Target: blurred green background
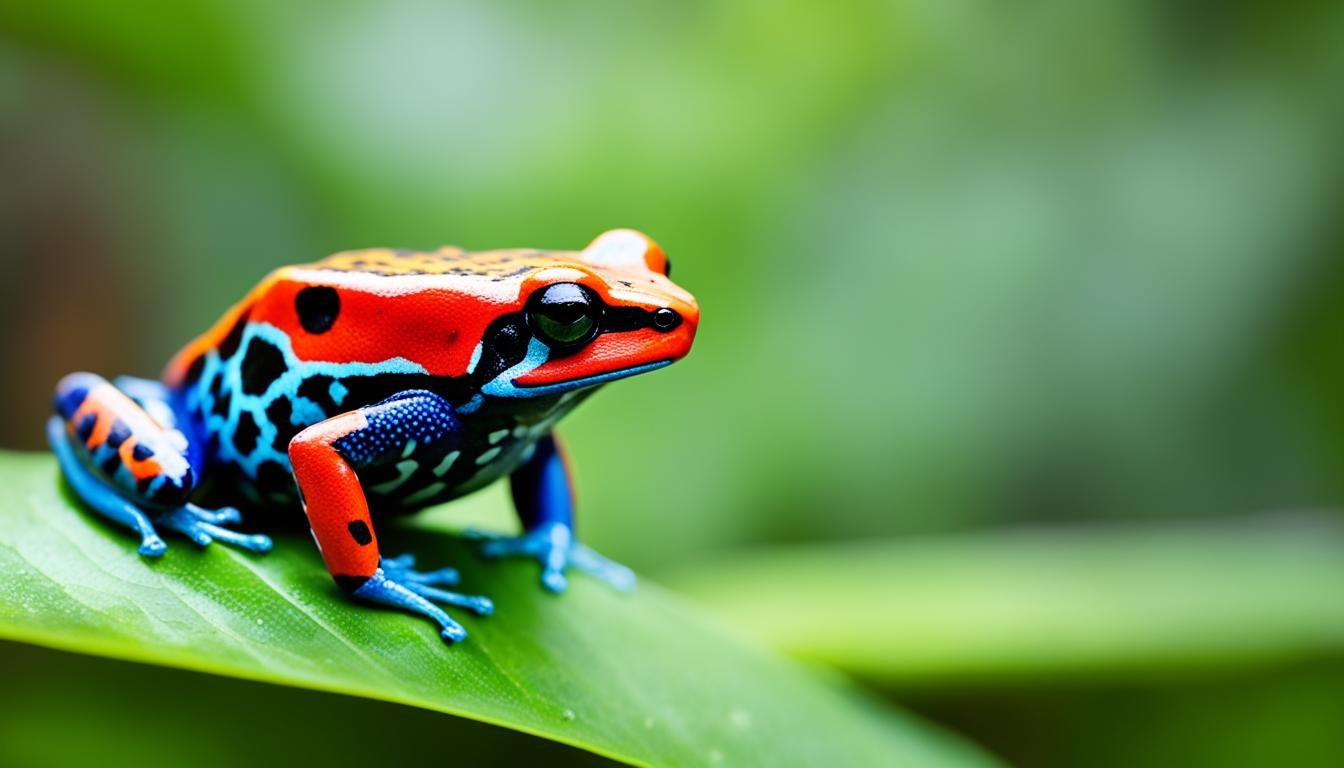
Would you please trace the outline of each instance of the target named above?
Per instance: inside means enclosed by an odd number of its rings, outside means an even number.
[[[967,0],[672,2],[207,2],[73,3],[61,0],[0,5],[0,317],[0,395],[13,416],[0,422],[0,444],[39,449],[51,383],[71,369],[150,375],[271,268],[365,245],[579,248],[608,227],[635,226],[659,240],[704,311],[696,350],[673,369],[611,387],[566,422],[588,542],[656,579],[781,545],[923,536],[946,539],[1026,526],[1269,518],[1284,510],[1339,508],[1344,483],[1344,7],[1329,2],[976,2]],[[1267,756],[1307,765],[1344,761],[1341,654],[1325,651],[1291,664],[1184,677],[1027,676],[1004,682],[869,681],[1024,765],[1133,764],[1146,756],[1217,766]]]

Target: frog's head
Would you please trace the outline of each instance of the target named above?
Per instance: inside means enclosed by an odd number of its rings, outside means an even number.
[[[528,257],[530,268],[520,271],[515,311],[498,318],[484,333],[471,368],[483,394],[505,397],[545,396],[576,390],[663,367],[688,354],[698,325],[699,309],[693,297],[669,279],[670,263],[660,246],[639,232],[623,229],[606,232],[579,252],[549,252]]]

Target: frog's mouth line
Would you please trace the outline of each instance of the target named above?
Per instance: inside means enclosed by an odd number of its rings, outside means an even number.
[[[551,384],[530,386],[518,384],[516,377],[509,382],[517,397],[537,397],[558,394],[604,383],[659,369],[672,363],[671,358],[650,363],[637,365],[609,372]]]
[[[484,395],[507,398],[529,398],[561,394],[654,370],[671,364],[674,359],[669,359],[636,365],[600,374],[547,384],[529,385],[518,384],[519,379],[544,364],[550,358],[550,350],[536,338],[529,343],[528,351],[524,359],[481,387],[480,393]]]

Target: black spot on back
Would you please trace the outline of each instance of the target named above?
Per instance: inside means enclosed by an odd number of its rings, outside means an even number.
[[[211,412],[216,415],[222,417],[227,417],[231,400],[230,394],[227,390],[223,390],[212,396],[214,400]],[[222,379],[222,376],[218,378]]]
[[[204,355],[198,355],[191,363],[187,371],[185,380],[187,384],[193,384],[199,380],[203,372],[205,361]]]
[[[249,318],[251,309],[249,308],[241,313],[233,326],[217,348],[220,357],[226,359],[233,356],[237,351]]]
[[[330,394],[330,385],[336,381],[333,377],[321,374],[308,377],[302,382],[297,391],[298,395],[313,402],[321,408],[325,414],[331,415],[336,412],[337,407]]]
[[[286,453],[290,441],[299,430],[299,427],[291,423],[292,413],[292,402],[286,397],[279,397],[268,406],[266,412],[266,419],[276,427],[276,432],[273,442],[273,446],[278,452]]]
[[[287,370],[284,357],[280,350],[269,342],[254,337],[249,344],[241,366],[242,391],[246,394],[257,395],[262,393]]]
[[[372,542],[372,534],[367,524],[361,520],[353,520],[348,525],[348,530],[354,540],[361,546],[366,546]]]
[[[255,449],[260,430],[251,412],[245,410],[240,413],[238,425],[234,432],[233,439],[234,446],[240,455],[247,456]]]
[[[143,443],[137,443],[132,450],[132,456],[137,461],[143,461],[148,459],[154,455],[152,449]]]
[[[338,292],[329,286],[308,286],[299,291],[296,297],[296,309],[301,326],[310,333],[321,334],[329,330],[334,324],[340,312],[340,300]]]

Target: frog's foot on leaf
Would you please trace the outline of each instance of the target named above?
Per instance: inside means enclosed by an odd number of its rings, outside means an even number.
[[[447,568],[426,572],[413,571],[414,557],[407,555],[393,558],[383,558],[374,574],[351,593],[354,597],[424,615],[436,621],[440,625],[442,639],[451,644],[466,639],[466,630],[433,602],[465,608],[481,617],[493,613],[493,602],[484,596],[465,595],[436,588],[435,584],[450,585],[457,582],[458,574],[454,569]]]
[[[379,566],[387,578],[397,582],[422,584],[428,586],[454,586],[460,581],[460,575],[456,569],[450,567],[446,567],[430,571],[417,571],[413,570],[416,561],[414,556],[410,554],[403,554],[396,557],[384,557],[380,559]]]
[[[637,579],[629,568],[606,558],[574,540],[570,527],[562,523],[548,523],[515,537],[508,537],[477,531],[468,531],[468,537],[482,540],[481,553],[488,558],[515,556],[531,557],[539,561],[543,568],[541,576],[542,585],[552,592],[562,592],[567,588],[568,582],[565,571],[572,568],[585,572],[607,582],[620,591],[631,591]]]
[[[76,494],[101,515],[136,532],[140,538],[138,553],[147,557],[160,557],[168,547],[158,533],[158,527],[178,531],[203,546],[217,540],[259,552],[269,551],[271,544],[270,538],[262,535],[246,535],[221,527],[241,521],[239,510],[227,507],[216,510],[208,510],[187,502],[163,512],[161,506],[151,506],[148,500],[133,501],[114,488],[109,480],[80,458],[80,445],[73,440],[61,418],[52,416],[48,422],[48,437],[65,477]],[[176,487],[176,493],[185,494],[189,489],[184,485]]]
[[[239,522],[242,518],[236,509],[226,507],[216,510],[207,510],[189,502],[154,519],[158,526],[180,533],[202,547],[217,541],[260,553],[270,552],[273,543],[268,536],[260,534],[243,534],[222,526]]]

